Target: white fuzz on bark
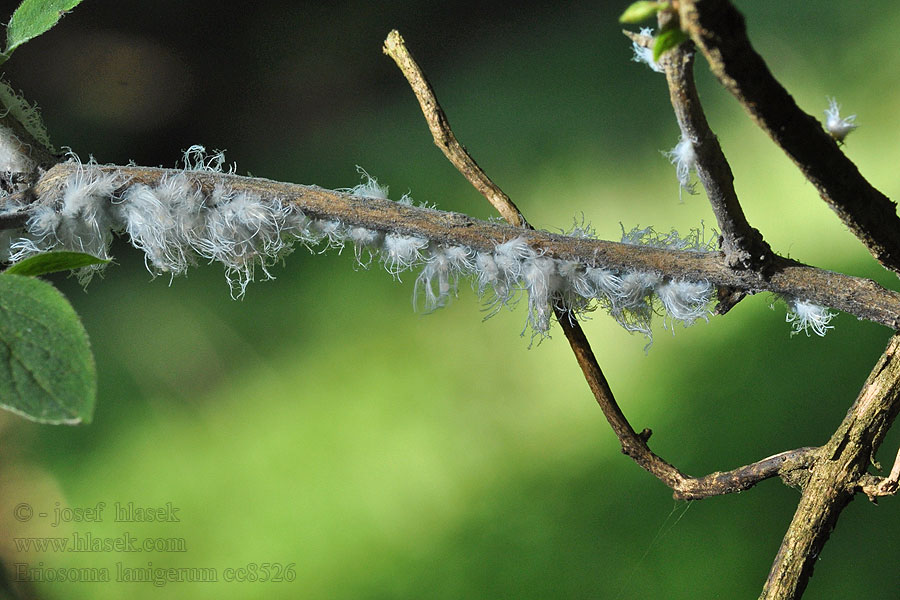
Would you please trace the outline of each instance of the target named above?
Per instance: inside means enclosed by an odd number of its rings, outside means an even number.
[[[845,117],[840,117],[840,107],[835,98],[829,98],[829,108],[824,111],[826,118],[825,126],[830,135],[839,143],[843,142],[847,135],[859,126],[855,123],[856,118],[856,114]]]
[[[521,297],[527,298],[527,323],[535,336],[547,335],[555,307],[574,319],[600,307],[608,312],[627,330],[644,334],[652,341],[651,319],[660,314],[667,329],[705,319],[716,288],[708,282],[672,279],[651,271],[640,271],[552,258],[533,248],[522,236],[497,243],[492,250],[445,244],[395,230],[377,230],[305,214],[295,205],[230,188],[224,183],[203,191],[197,183],[193,171],[221,172],[226,160],[220,152],[209,156],[197,145],[185,152],[184,169],[165,176],[153,185],[129,183],[115,170],[69,157],[77,170],[61,183],[55,201],[34,207],[24,230],[16,237],[5,231],[2,250],[12,263],[33,254],[56,249],[78,250],[107,258],[113,234],[122,234],[143,253],[147,269],[155,275],[178,276],[200,261],[222,263],[233,297],[243,296],[249,283],[259,277],[272,279],[271,267],[300,243],[312,249],[353,246],[357,263],[365,268],[376,261],[398,280],[403,273],[418,269],[413,298],[414,304],[428,311],[444,306],[457,291],[459,278],[468,277],[485,301],[489,316],[504,307],[513,308]],[[701,228],[682,236],[674,231],[664,234],[649,228],[635,229],[622,233],[624,243],[690,251],[707,251],[713,248]],[[806,302],[792,301],[789,319],[795,330],[825,334],[832,313]],[[364,183],[346,191],[361,197],[386,199],[388,190],[363,171]],[[593,229],[581,223],[568,232],[571,237],[594,238]],[[86,282],[96,269],[83,269],[79,276]],[[402,202],[413,204],[407,194]]]
[[[829,323],[835,314],[825,307],[813,303],[806,300],[794,299],[788,301],[789,310],[786,316],[786,322],[791,323],[792,327],[791,336],[803,332],[808,338],[811,331],[821,337],[825,335],[828,329],[834,329]]]

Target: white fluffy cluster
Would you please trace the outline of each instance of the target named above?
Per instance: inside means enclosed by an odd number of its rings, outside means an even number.
[[[233,297],[240,297],[260,270],[266,279],[272,277],[268,268],[291,251],[296,242],[311,248],[353,246],[358,263],[365,267],[377,261],[394,277],[418,268],[413,302],[428,312],[444,305],[456,292],[460,278],[470,277],[477,292],[486,299],[490,314],[527,298],[528,323],[536,336],[548,333],[554,306],[574,317],[599,307],[604,308],[625,328],[651,337],[651,316],[662,315],[666,329],[679,322],[686,326],[706,316],[716,288],[708,282],[673,279],[652,271],[629,271],[552,258],[532,248],[522,236],[498,244],[490,251],[436,243],[427,239],[390,230],[380,231],[346,224],[340,221],[312,218],[294,205],[221,186],[202,191],[191,173],[198,171],[221,171],[225,158],[219,153],[208,156],[197,146],[186,152],[184,170],[171,172],[153,185],[129,183],[113,169],[105,170],[94,165],[82,166],[74,156],[70,159],[80,167],[63,183],[58,203],[36,207],[19,238],[8,238],[8,261],[14,262],[36,253],[57,249],[78,250],[109,259],[109,246],[114,234],[125,234],[133,245],[144,252],[147,269],[155,275],[180,275],[199,261],[223,263]],[[624,243],[706,252],[712,248],[698,229],[683,237],[674,232],[662,235],[649,228],[623,232]],[[364,183],[345,191],[360,197],[387,199],[388,190],[363,171]],[[810,325],[817,333],[828,325],[812,315],[794,327]],[[577,226],[568,235],[587,238],[595,237],[591,227]],[[85,282],[95,271],[86,269],[80,273]],[[399,201],[412,204],[406,195]]]
[[[114,171],[105,172],[93,165],[82,167],[76,156],[71,158],[80,168],[65,181],[58,205],[38,205],[26,225],[26,235],[10,243],[9,261],[15,262],[33,254],[58,249],[86,252],[104,258],[109,258],[109,246],[115,233],[126,233],[133,245],[144,252],[147,268],[154,274],[180,275],[200,260],[221,262],[224,266],[233,297],[241,296],[259,268],[270,279],[267,268],[290,250],[292,228],[306,226],[297,220],[303,217],[281,202],[217,186],[205,195],[188,175],[192,171],[220,171],[225,157],[220,153],[207,157],[201,147],[191,147],[185,154],[185,170],[162,178],[154,187],[135,183],[119,193],[126,181]],[[97,269],[80,272],[81,279],[87,282]]]
[[[676,174],[679,185],[679,196],[681,197],[683,191],[687,191],[691,195],[697,194],[696,187],[696,182],[691,182],[691,172],[696,170],[697,160],[694,141],[682,134],[678,143],[672,150],[663,153],[676,168]]]
[[[829,323],[835,314],[825,307],[812,303],[807,300],[793,299],[788,301],[789,310],[785,321],[792,324],[791,336],[803,332],[809,337],[810,328],[816,335],[823,337],[829,329],[834,329]]]
[[[632,60],[635,62],[644,63],[655,72],[663,73],[664,69],[660,64],[653,60],[653,49],[645,47],[633,41],[632,43],[633,49],[633,55]],[[639,32],[641,36],[653,38],[653,28],[642,28]]]
[[[829,108],[824,111],[826,118],[825,126],[830,135],[838,142],[843,142],[847,135],[858,127],[855,114],[845,117],[840,117],[840,107],[835,98],[829,98]]]

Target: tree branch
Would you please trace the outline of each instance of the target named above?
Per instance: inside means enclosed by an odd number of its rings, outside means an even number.
[[[388,35],[383,46],[384,53],[392,58],[408,81],[419,103],[433,137],[434,142],[449,160],[458,170],[494,207],[510,225],[520,227],[527,226],[523,216],[511,200],[486,174],[457,140],[429,82],[407,49],[403,39],[397,30],[392,30]]]
[[[820,453],[820,447],[804,447],[783,452],[731,471],[713,473],[702,477],[686,479],[675,495],[676,499],[688,500],[743,491],[752,487],[763,480],[777,476],[781,477],[791,484],[800,472],[807,470],[817,461]]]
[[[868,182],[823,128],[820,121],[802,111],[790,95],[771,74],[765,62],[750,45],[743,17],[728,0],[681,0],[678,4],[681,25],[705,55],[712,71],[720,81],[741,103],[757,123],[785,151],[843,222],[885,267],[900,274],[900,225],[895,204]]]
[[[785,452],[727,472],[718,472],[696,478],[688,476],[654,453],[647,444],[652,432],[648,428],[637,434],[615,401],[606,379],[599,367],[582,330],[578,329],[573,331],[569,341],[592,391],[606,418],[621,444],[623,453],[629,456],[636,463],[673,490],[673,498],[681,500],[695,500],[749,489],[761,481],[798,469],[806,468],[815,459],[818,448],[802,448]],[[567,319],[560,319],[561,325],[566,328]]]
[[[776,557],[760,599],[765,600],[786,600],[799,598],[812,575],[815,563],[841,512],[853,497],[881,441],[900,410],[900,335],[893,337],[839,428],[822,450],[822,458],[809,471],[800,503]]]
[[[751,227],[746,219],[733,185],[733,173],[717,139],[707,121],[694,82],[693,74],[694,54],[692,44],[687,43],[667,53],[661,61],[668,83],[671,102],[684,140],[689,140],[696,156],[696,169],[698,177],[706,192],[722,236],[721,248],[728,263],[733,267],[763,270],[772,254],[769,245],[765,243],[759,231]]]
[[[493,252],[497,245],[512,239],[522,238],[541,255],[619,271],[636,270],[655,273],[667,278],[709,282],[715,286],[731,288],[749,293],[770,292],[831,307],[894,329],[900,329],[900,293],[885,289],[873,281],[819,269],[775,255],[771,264],[771,274],[766,278],[754,271],[734,271],[719,252],[683,251],[555,234],[477,220],[462,214],[419,207],[310,186],[216,172],[129,166],[99,166],[59,163],[45,173],[33,188],[7,197],[9,203],[29,201],[59,205],[68,178],[81,170],[116,174],[121,180],[120,194],[135,184],[155,186],[165,178],[180,175],[188,178],[209,196],[218,185],[239,193],[246,193],[295,205],[310,217],[337,220],[347,225],[421,237],[446,246],[465,246],[477,251]]]

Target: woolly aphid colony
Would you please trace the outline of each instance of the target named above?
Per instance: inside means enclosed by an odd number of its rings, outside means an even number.
[[[606,309],[625,329],[651,337],[650,322],[654,313],[663,315],[666,328],[706,318],[716,288],[708,282],[671,279],[652,272],[618,270],[548,257],[528,245],[522,236],[510,239],[485,252],[464,246],[446,246],[424,238],[310,217],[294,204],[231,189],[220,183],[207,193],[196,183],[197,172],[222,172],[223,153],[207,155],[201,146],[192,146],[185,154],[183,170],[171,170],[152,186],[130,182],[114,168],[102,169],[93,163],[81,164],[74,154],[69,159],[78,168],[64,180],[53,201],[34,206],[23,231],[4,231],[0,259],[11,263],[48,250],[70,249],[108,258],[113,234],[126,234],[132,245],[144,252],[146,267],[155,275],[177,276],[199,261],[222,262],[233,297],[241,297],[258,271],[271,280],[270,267],[289,253],[297,242],[311,249],[353,246],[357,262],[365,267],[378,260],[393,277],[419,267],[413,301],[428,311],[443,306],[457,290],[459,278],[469,276],[476,291],[486,299],[490,315],[527,297],[528,322],[534,335],[544,336],[549,331],[554,304],[576,316],[598,307]],[[711,248],[699,230],[683,238],[674,231],[664,236],[648,228],[623,232],[623,242],[684,250],[707,251]],[[825,334],[831,314],[825,308],[794,300],[788,318],[795,330]],[[358,197],[387,199],[388,190],[361,170],[364,182],[346,191]],[[568,235],[586,238],[594,235],[590,226],[576,226]],[[89,267],[79,273],[85,283],[97,269]],[[398,202],[412,206],[412,200],[405,194]]]
[[[183,169],[169,171],[152,185],[131,182],[115,168],[102,169],[92,161],[85,165],[71,152],[69,162],[77,167],[50,199],[28,207],[30,216],[23,230],[0,230],[0,262],[15,262],[45,251],[70,249],[108,258],[113,234],[123,234],[145,254],[145,264],[153,275],[180,275],[199,261],[222,262],[233,297],[241,297],[259,269],[267,280],[272,278],[269,269],[299,243],[311,249],[353,246],[357,262],[364,267],[376,261],[397,279],[406,271],[418,268],[413,301],[428,312],[444,305],[456,291],[459,279],[468,276],[477,292],[486,299],[490,315],[527,297],[528,323],[533,333],[542,337],[549,331],[554,305],[574,317],[601,306],[628,330],[651,338],[651,317],[662,314],[666,328],[707,318],[716,289],[710,282],[675,279],[653,272],[619,269],[552,258],[529,246],[523,237],[508,239],[489,250],[450,245],[389,230],[380,231],[332,219],[320,219],[304,213],[296,204],[233,189],[221,183],[208,190],[197,183],[196,173],[223,172],[224,153],[207,154],[202,146],[193,146],[185,152]],[[623,243],[693,251],[714,250],[699,229],[682,238],[676,231],[663,235],[650,228],[623,231]],[[801,332],[825,335],[833,312],[800,298],[785,298],[793,334]],[[52,148],[36,109],[1,81],[0,101],[40,144]],[[695,193],[690,173],[697,167],[693,141],[683,136],[676,147],[666,155],[675,166],[680,189]],[[0,130],[0,171],[29,173],[34,165],[10,142],[15,136]],[[855,128],[854,117],[840,118],[838,104],[832,99],[826,114],[826,129],[839,141]],[[360,169],[364,183],[344,191],[359,197],[387,200],[388,190]],[[661,73],[664,69],[652,59],[652,51],[634,43],[634,59]],[[590,226],[575,226],[567,235],[584,238],[595,237]],[[4,200],[0,190],[0,214],[25,208]],[[85,284],[100,266],[81,269],[78,276]],[[412,200],[405,194],[398,202],[412,206]],[[641,35],[652,36],[651,29],[642,29]]]

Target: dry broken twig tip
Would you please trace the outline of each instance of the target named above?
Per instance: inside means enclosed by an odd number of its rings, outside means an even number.
[[[521,213],[506,194],[489,178],[457,140],[428,80],[406,47],[404,40],[397,30],[392,30],[386,38],[383,48],[384,53],[392,58],[408,81],[417,99],[433,137],[434,142],[457,169],[492,205],[509,224],[518,227],[526,227],[527,223]]]
[[[860,478],[860,489],[873,503],[877,503],[879,497],[895,495],[900,487],[900,451],[899,449],[889,476],[885,478],[867,474]]]

